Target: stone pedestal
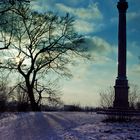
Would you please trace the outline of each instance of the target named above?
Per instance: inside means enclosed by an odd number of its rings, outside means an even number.
[[[116,83],[114,87],[115,89],[115,98],[113,106],[115,108],[125,109],[129,108],[128,95],[129,86],[128,85],[128,81],[126,80],[118,80],[117,78]]]

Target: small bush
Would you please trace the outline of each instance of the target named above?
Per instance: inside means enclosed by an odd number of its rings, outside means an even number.
[[[1,99],[0,104],[0,112],[2,112],[6,111],[6,104],[5,100],[2,101]]]
[[[132,117],[131,116],[117,115],[107,115],[105,119],[104,118],[103,122],[109,122],[113,123],[118,122],[119,123],[124,122],[128,122],[132,120]]]
[[[79,104],[75,104],[73,105],[64,105],[64,111],[82,111],[83,110],[81,106]]]
[[[21,102],[17,104],[17,111],[22,112],[20,111],[24,112],[29,110],[29,104],[26,102]]]
[[[3,92],[1,88],[0,91],[0,112],[2,112],[6,111],[7,106],[6,108],[7,99],[7,96],[5,92],[4,91]]]

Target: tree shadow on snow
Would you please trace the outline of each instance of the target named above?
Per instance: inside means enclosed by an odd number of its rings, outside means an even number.
[[[50,121],[46,116],[45,118],[43,113],[32,113],[28,116],[26,116],[19,119],[16,119],[15,122],[13,122],[11,130],[13,131],[12,138],[12,140],[57,140],[61,139],[60,137],[54,129],[52,125],[51,126]]]

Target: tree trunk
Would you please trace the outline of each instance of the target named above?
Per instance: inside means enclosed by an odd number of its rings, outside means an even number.
[[[40,107],[39,107],[38,103],[36,103],[33,91],[33,87],[30,85],[29,81],[26,80],[26,85],[28,93],[28,94],[30,101],[32,111],[40,111]]]
[[[40,108],[36,102],[34,96],[33,92],[29,92],[28,90],[28,93],[30,101],[32,111],[40,111]]]

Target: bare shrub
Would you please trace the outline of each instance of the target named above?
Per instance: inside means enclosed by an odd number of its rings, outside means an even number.
[[[8,95],[9,97],[8,93],[9,89],[8,84],[7,77],[1,70],[0,73],[1,71],[0,78],[0,112],[6,111],[6,106],[8,99]]]
[[[113,87],[109,87],[107,90],[103,91],[100,92],[100,106],[103,108],[108,108],[113,106],[113,104],[115,92]]]
[[[129,95],[129,106],[132,108],[137,108],[137,104],[139,101],[140,93],[138,85],[131,84],[130,86]]]

